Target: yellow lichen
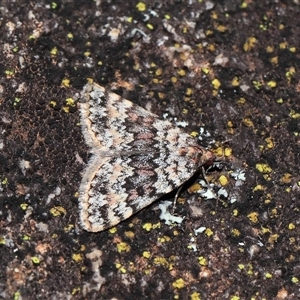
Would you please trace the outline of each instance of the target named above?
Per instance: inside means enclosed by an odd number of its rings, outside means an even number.
[[[117,244],[117,249],[119,253],[124,252],[129,252],[131,248],[130,245],[125,242],[121,242]]]
[[[36,264],[40,264],[40,259],[38,257],[34,256],[31,258],[31,259],[33,263],[33,264],[38,265]]]
[[[201,69],[203,73],[207,75],[208,73],[209,75],[210,69],[206,67],[202,67]]]
[[[143,229],[147,230],[145,231],[150,231],[152,228],[152,223],[146,223],[143,225]]]
[[[255,186],[253,190],[255,193],[255,191],[259,191],[264,190],[264,186],[259,184]]]
[[[281,49],[286,49],[288,44],[286,43],[288,42],[283,42],[279,43],[280,50]]]
[[[161,76],[162,74],[162,68],[158,68],[155,72],[156,77],[157,76]]]
[[[267,146],[268,149],[272,149],[274,147],[274,143],[271,137],[269,137],[265,139]]]
[[[154,264],[156,265],[160,265],[166,267],[170,266],[169,265],[168,261],[163,257],[155,257],[153,261]]]
[[[228,28],[224,25],[218,25],[217,28],[218,31],[224,33],[227,29]]]
[[[66,105],[74,107],[75,105],[75,100],[74,99],[69,97],[69,98],[66,99]]]
[[[269,236],[268,241],[268,242],[272,244],[273,243],[277,241],[279,237],[279,235],[277,234],[273,234]]]
[[[205,235],[207,235],[209,237],[213,235],[213,231],[209,228],[208,227],[205,231]]]
[[[225,175],[221,175],[219,178],[219,181],[222,186],[226,186],[228,184],[228,180],[226,176]]]
[[[243,48],[245,52],[247,52],[253,49],[254,48],[256,43],[257,43],[257,39],[254,37],[249,37],[244,44]]]
[[[224,150],[224,156],[227,157],[231,156],[232,154],[232,150],[233,152],[232,148],[226,147]]]
[[[57,55],[58,51],[57,47],[55,47],[51,49],[50,54],[54,56]]]
[[[285,173],[281,179],[281,182],[287,184],[289,184],[290,183],[292,179],[292,175],[288,173]]]
[[[117,228],[115,227],[113,227],[109,229],[109,231],[112,235],[113,234],[117,232]]]
[[[213,88],[216,90],[220,88],[221,84],[221,82],[217,79],[215,78],[212,82]]]
[[[28,204],[27,203],[24,203],[20,204],[20,206],[22,210],[26,210],[28,208]]]
[[[276,81],[269,81],[268,83],[267,81],[267,86],[271,88],[275,88],[277,85]]]
[[[133,231],[127,231],[126,230],[125,235],[127,238],[132,238],[130,239],[134,238],[135,235]]]
[[[271,58],[270,57],[270,62],[275,65],[279,64],[278,63],[278,56],[276,56]]]
[[[76,287],[72,289],[71,294],[74,295],[78,294],[80,292],[81,288],[80,287]]]
[[[62,109],[65,113],[69,113],[70,109],[70,107],[68,106],[63,106]]]
[[[274,276],[270,273],[268,272],[266,273],[265,274],[265,278],[268,279],[272,278]]]
[[[146,4],[142,2],[139,2],[136,6],[137,9],[141,12],[145,11],[146,9]]]
[[[193,89],[191,88],[187,88],[185,94],[187,96],[191,96],[193,93]]]
[[[154,28],[154,26],[152,24],[148,23],[146,24],[148,25],[146,25],[148,29],[153,30]]]
[[[248,127],[254,127],[254,125],[251,119],[249,118],[244,118],[242,121],[245,126]]]
[[[256,80],[252,81],[252,83],[255,89],[258,90],[262,87],[262,83],[258,81],[254,81]]]
[[[293,110],[291,110],[289,114],[290,117],[294,119],[300,118],[300,113],[297,112]]]
[[[258,222],[258,213],[256,212],[251,212],[251,213],[247,215],[248,219],[253,223],[254,223],[254,224]]]
[[[214,153],[217,154],[215,155],[220,157],[224,155],[224,151],[223,147],[218,147],[218,148],[214,150]]]
[[[78,263],[79,262],[83,260],[83,255],[79,253],[74,253],[73,255],[72,253],[72,258],[74,261]]]
[[[270,174],[272,172],[272,168],[267,164],[262,163],[258,163],[257,165],[256,163],[256,169],[260,172],[264,174]]]
[[[60,206],[56,206],[50,209],[50,213],[55,217],[63,215],[66,215],[66,211],[64,207]]]
[[[172,239],[168,236],[164,235],[165,236],[161,237],[158,238],[158,242],[163,243],[168,242]]]
[[[50,106],[54,108],[57,104],[55,100],[51,100],[49,103]]]
[[[268,53],[272,53],[274,51],[274,47],[272,46],[267,46],[266,49],[267,54]]]
[[[178,79],[174,76],[171,77],[171,82],[174,83],[176,83]]]
[[[200,189],[201,191],[201,185],[198,183],[193,184],[188,190],[190,193],[195,193],[199,191]]]
[[[292,223],[289,223],[288,228],[290,230],[294,230],[296,226]]]
[[[298,283],[299,281],[299,279],[297,277],[293,276],[291,281],[293,282],[291,283]]]
[[[186,74],[185,70],[181,69],[177,71],[178,75],[183,76],[187,75]]]
[[[198,136],[200,134],[198,132],[194,131],[190,133],[190,136],[194,137],[194,138]]]
[[[232,235],[235,237],[237,237],[241,235],[241,233],[238,229],[234,228],[231,230]]]
[[[201,300],[201,297],[199,293],[195,291],[190,295],[190,299],[193,300]]]
[[[240,85],[240,83],[238,77],[234,77],[231,82],[231,85],[235,87]]]
[[[242,97],[238,99],[237,103],[240,104],[245,104],[246,103],[246,99]]]
[[[150,259],[151,253],[148,251],[144,251],[143,253],[143,257],[148,259],[149,257]]]
[[[205,257],[201,256],[199,257],[198,258],[199,264],[202,266],[207,266],[208,264],[207,259]]]
[[[174,282],[172,284],[174,288],[181,289],[185,287],[185,281],[181,278],[178,279]]]

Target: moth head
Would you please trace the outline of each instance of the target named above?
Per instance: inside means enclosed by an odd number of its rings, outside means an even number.
[[[190,157],[194,162],[194,163],[200,167],[201,166],[208,166],[212,164],[215,158],[215,155],[210,151],[203,148],[199,146],[191,146],[187,147],[183,147],[179,149],[180,155]]]

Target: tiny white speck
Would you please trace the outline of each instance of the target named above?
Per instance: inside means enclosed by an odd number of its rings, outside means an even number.
[[[223,188],[223,187],[219,189],[217,193],[219,197],[222,196],[225,198],[229,197],[228,196],[228,193],[225,188]]]
[[[200,185],[204,188],[203,190],[199,190],[198,192],[201,196],[202,197],[206,198],[207,199],[216,199],[217,197],[217,195],[213,192],[212,187],[215,185],[211,184],[207,184],[204,180],[200,180]]]
[[[236,202],[237,202],[237,198],[233,196],[233,197],[230,198],[230,203],[232,204]]]
[[[237,180],[246,181],[245,173],[242,169],[238,169],[234,172],[233,172],[230,174],[232,178],[233,177],[237,182]]]
[[[188,246],[195,252],[198,250],[197,247],[197,245],[193,243]]]
[[[195,235],[197,236],[199,234],[203,233],[206,229],[207,228],[203,226],[201,227],[200,227],[194,230]]]
[[[163,202],[159,204],[159,209],[161,210],[160,219],[166,221],[164,222],[168,225],[172,225],[170,224],[175,223],[181,224],[184,219],[185,218],[174,216],[168,211],[168,209],[172,204],[172,202],[170,201],[163,201]]]
[[[188,126],[188,122],[184,121],[179,122],[181,121],[179,121],[175,123],[177,124],[175,125],[182,127],[187,127]]]

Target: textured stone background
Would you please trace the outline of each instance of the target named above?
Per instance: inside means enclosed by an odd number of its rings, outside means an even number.
[[[0,251],[1,259],[0,282],[0,299],[167,299],[295,299],[299,293],[300,268],[299,257],[299,123],[300,113],[299,90],[299,1],[144,1],[99,1],[2,1],[0,7],[0,72]],[[83,168],[89,156],[82,137],[77,106],[78,95],[89,78],[157,114],[171,120],[187,122],[186,131],[197,136],[201,127],[209,135],[198,141],[215,151],[226,165],[222,171],[216,170],[207,174],[207,179],[217,190],[223,185],[229,193],[228,199],[203,200],[196,192],[199,188],[198,181],[181,194],[175,212],[186,219],[180,226],[165,225],[159,218],[158,202],[111,230],[96,234],[85,232],[78,226],[77,194]],[[244,168],[247,180],[238,187],[229,172]],[[206,228],[204,233],[194,234],[198,227]],[[237,201],[230,201],[234,195]]]

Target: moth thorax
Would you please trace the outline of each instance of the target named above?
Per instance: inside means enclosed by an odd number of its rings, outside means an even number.
[[[197,162],[202,155],[202,149],[200,147],[194,146],[190,146],[188,147],[183,147],[179,148],[179,152],[180,156],[185,156],[189,157],[196,162]]]

